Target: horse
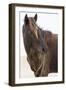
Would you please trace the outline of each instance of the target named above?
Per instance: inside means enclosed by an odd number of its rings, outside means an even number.
[[[27,60],[29,64],[31,69],[34,73],[35,77],[49,76],[47,75],[50,73],[57,73],[58,71],[58,35],[53,33],[49,31],[44,30],[41,28],[36,24],[37,20],[37,16],[38,17],[36,13],[34,17],[29,17],[28,18],[27,13],[24,18],[24,23],[22,28],[23,38],[25,50],[27,54]]]

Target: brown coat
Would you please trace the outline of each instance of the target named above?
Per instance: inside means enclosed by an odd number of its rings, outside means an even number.
[[[47,76],[48,74],[54,72],[52,73],[56,72],[54,73],[58,72],[58,50],[57,52],[58,48],[57,46],[58,42],[58,39],[56,34],[52,34],[52,33],[48,31],[44,31],[45,35],[44,33],[44,39],[45,43],[48,48],[48,49],[47,53],[43,54],[39,53],[35,53],[33,49],[30,50],[30,54],[29,54],[27,59],[29,63],[31,68],[34,72],[35,76]]]
[[[36,25],[37,18],[37,14],[33,17],[28,17],[26,13],[24,20],[23,30],[23,34],[24,44],[27,55],[27,59],[31,68],[34,73],[36,77],[41,76],[48,76],[48,74],[52,72],[55,73],[53,72],[58,72],[58,38],[57,34],[54,34],[49,31],[47,31],[43,30]]]

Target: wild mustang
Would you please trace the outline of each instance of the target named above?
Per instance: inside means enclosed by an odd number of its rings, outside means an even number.
[[[36,24],[37,18],[37,14],[33,17],[28,17],[26,13],[24,20],[23,30],[23,34],[24,44],[27,55],[27,61],[28,61],[32,71],[34,71],[34,73],[36,77],[43,76],[48,76],[48,74],[53,72],[54,74],[54,72],[57,73],[58,71],[58,45],[57,47],[58,42],[58,38],[57,34],[53,34],[52,32],[43,30]]]

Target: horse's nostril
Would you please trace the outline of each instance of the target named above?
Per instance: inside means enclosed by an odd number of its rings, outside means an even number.
[[[44,51],[44,48],[42,48],[42,51]]]

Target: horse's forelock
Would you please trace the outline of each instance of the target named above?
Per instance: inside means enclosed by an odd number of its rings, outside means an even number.
[[[29,23],[30,29],[36,37],[38,40],[38,26],[37,26],[35,21],[34,18],[29,18]]]

